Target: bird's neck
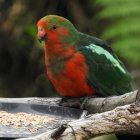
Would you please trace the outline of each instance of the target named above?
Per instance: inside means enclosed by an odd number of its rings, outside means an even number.
[[[73,46],[67,46],[64,44],[50,44],[46,42],[45,45],[45,62],[47,69],[48,69],[53,73],[57,72],[55,71],[58,70],[56,71],[61,71],[65,69],[64,66],[65,68],[65,62],[72,58],[75,53],[75,47]]]
[[[55,60],[62,59],[66,59],[72,56],[75,52],[75,51],[76,45],[75,47],[73,43],[72,43],[68,45],[64,43],[56,43],[52,44],[54,43],[48,43],[46,40],[45,42],[45,57],[47,57],[49,59],[57,59]]]

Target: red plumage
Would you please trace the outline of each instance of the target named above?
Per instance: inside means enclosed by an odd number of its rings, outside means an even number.
[[[56,89],[61,95],[66,96],[70,96],[74,97],[90,95],[94,94],[95,92],[89,85],[87,82],[88,72],[88,68],[85,62],[85,57],[81,54],[79,52],[75,52],[75,48],[77,48],[71,44],[67,44],[70,42],[66,41],[64,42],[61,37],[68,37],[70,33],[69,30],[63,27],[59,27],[59,23],[63,22],[63,20],[62,19],[58,20],[58,24],[55,24],[57,28],[57,30],[53,29],[54,25],[50,25],[50,16],[47,21],[44,21],[44,19],[41,19],[38,23],[38,38],[40,39],[46,34],[47,34],[47,38],[45,41],[45,63],[47,68],[47,72],[48,76]],[[48,26],[45,25],[49,24],[48,25]]]
[[[84,56],[79,53],[76,53],[74,57],[65,63],[65,67],[64,71],[56,73],[56,79],[54,80],[49,69],[50,68],[47,68],[47,72],[50,79],[57,90],[61,95],[66,96],[78,97],[79,96],[84,96],[88,95],[89,96],[95,93],[95,92],[88,84],[86,79],[88,74],[88,68],[85,62]]]

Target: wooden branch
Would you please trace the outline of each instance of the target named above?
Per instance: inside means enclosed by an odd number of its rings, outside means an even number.
[[[57,129],[53,130],[47,132],[34,137],[18,139],[21,140],[41,140],[45,139],[50,140],[75,140],[74,135],[75,133],[76,139],[77,140],[82,140],[91,138],[102,135],[107,134],[115,133],[116,134],[131,134],[136,135],[140,134],[140,107],[135,107],[131,105],[126,105],[124,106],[118,107],[111,111],[96,114],[87,116],[86,118],[80,119],[69,123],[68,125],[71,126],[66,129],[62,135],[56,138],[51,138],[52,134],[57,131]],[[74,132],[74,134],[72,130],[71,127],[73,128]]]
[[[76,136],[76,140],[82,140],[106,134],[112,134],[110,133],[121,134],[131,134],[135,135],[140,134],[140,107],[135,108],[134,106],[130,105],[125,105],[127,104],[131,104],[135,102],[137,106],[139,106],[140,92],[136,91],[135,91],[119,96],[115,96],[104,98],[90,98],[87,102],[85,106],[85,109],[89,111],[91,113],[104,112],[99,114],[90,115],[85,118],[74,121],[67,124],[60,125],[60,127],[34,137],[30,138],[25,138],[28,140],[41,140],[45,139],[50,140],[74,140]],[[61,98],[38,98],[34,97],[36,98],[12,98],[14,99],[8,98],[0,98],[0,102],[24,103],[33,104],[45,104],[54,105],[58,106],[60,101],[61,101]],[[64,106],[75,107],[79,107],[81,103],[79,98],[72,98],[63,103]],[[122,107],[117,107],[117,106],[121,106]]]
[[[96,113],[108,111],[114,109],[115,107],[134,103],[136,98],[137,92],[137,90],[135,91],[118,96],[113,96],[105,98],[90,98],[85,105],[85,109],[89,111],[91,113]],[[31,98],[0,98],[0,102],[8,102],[21,103],[38,104],[46,104],[51,105],[58,106],[60,101],[61,101],[61,98],[42,98],[35,97]],[[63,106],[74,107],[79,107],[81,103],[80,100],[80,98],[73,98],[68,100],[62,104]]]

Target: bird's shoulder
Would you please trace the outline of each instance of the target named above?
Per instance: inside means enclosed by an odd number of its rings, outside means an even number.
[[[94,57],[92,58],[96,57],[96,59],[100,59],[101,62],[102,60],[103,64],[105,60],[104,57],[108,59],[113,62],[115,61],[119,61],[117,62],[121,64],[120,65],[125,69],[125,67],[123,63],[119,60],[117,56],[109,45],[104,41],[98,38],[82,33],[79,32],[79,40],[77,44],[77,51],[79,51],[87,55],[87,57]],[[97,56],[98,54],[98,58]]]
[[[131,78],[126,69],[124,65],[118,58],[110,47],[103,41],[99,39],[85,34],[79,33],[79,37],[80,39],[77,47],[77,51],[84,55],[86,62],[86,63],[88,66],[89,72],[88,77],[87,79],[89,84],[95,89],[103,95],[106,96],[106,92],[109,96],[109,93],[115,94],[117,95],[118,93],[121,94],[125,92],[130,91],[130,84]]]
[[[111,47],[104,41],[100,39],[86,34],[79,32],[79,40],[77,46],[78,44],[78,47],[88,46],[94,44],[92,45],[96,45],[101,47],[107,51],[111,53],[113,53],[113,51]]]

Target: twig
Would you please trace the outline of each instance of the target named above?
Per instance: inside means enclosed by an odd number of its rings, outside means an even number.
[[[66,129],[68,127],[67,124],[63,124],[55,130],[51,135],[51,138],[55,140],[59,138]]]

